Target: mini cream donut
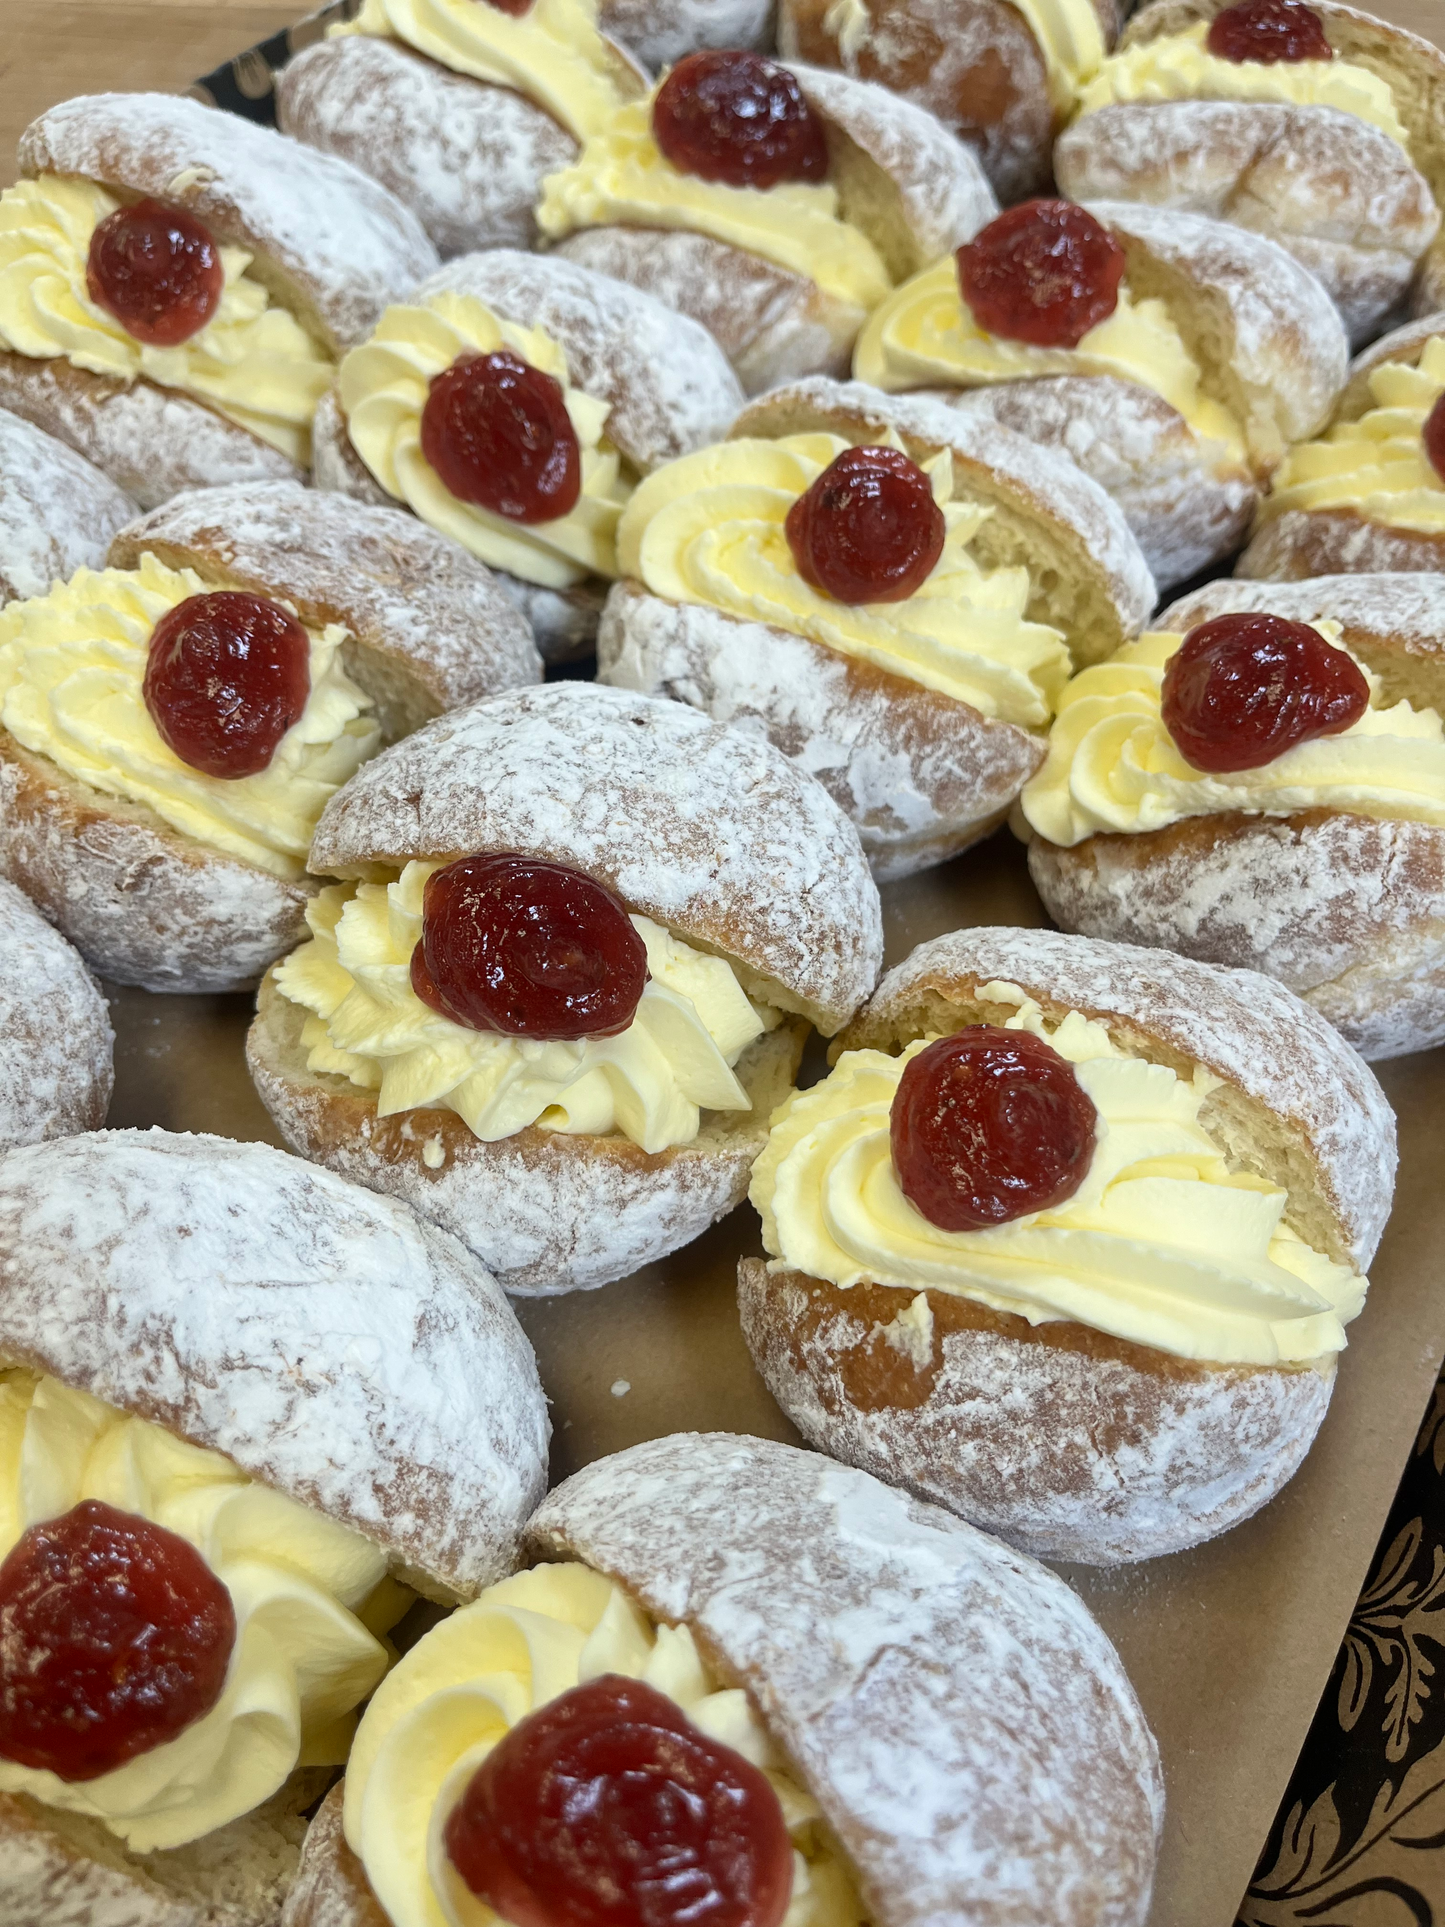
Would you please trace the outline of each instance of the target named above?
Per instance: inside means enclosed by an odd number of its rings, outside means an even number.
[[[0,611],[0,872],[21,887],[103,976],[157,990],[232,990],[248,986],[299,938],[313,884],[304,877],[306,851],[324,801],[370,753],[444,710],[541,677],[541,666],[523,619],[484,568],[413,518],[282,483],[259,483],[187,493],[116,535],[106,569],[82,569],[48,593]],[[163,741],[143,700],[143,679],[154,625],[190,596],[237,589],[281,604],[302,622],[312,648],[307,706],[260,774],[227,780],[187,766]]]
[[[565,659],[591,649],[606,582],[615,572],[616,520],[639,477],[722,434],[742,403],[742,392],[718,346],[702,327],[643,292],[556,258],[500,250],[456,260],[383,315],[372,335],[348,354],[315,422],[317,485],[365,500],[402,504],[494,569],[530,622],[546,659]],[[421,450],[422,419],[433,379],[461,359],[506,351],[560,383],[581,466],[581,498],[564,517],[523,524],[453,495]]]
[[[77,1529],[86,1505],[110,1508],[115,1529],[175,1534],[229,1599],[236,1623],[218,1696],[164,1741],[83,1780],[0,1751],[0,1909],[33,1927],[65,1927],[78,1920],[191,1921],[199,1892],[239,1927],[274,1927],[297,1861],[306,1810],[346,1755],[357,1710],[396,1656],[383,1641],[416,1590],[446,1604],[475,1596],[514,1564],[519,1530],[544,1489],[549,1421],[530,1348],[494,1281],[458,1243],[398,1206],[260,1145],[154,1131],[109,1133],[11,1152],[0,1171],[0,1234],[10,1255],[0,1287],[0,1557],[30,1534]],[[7,1667],[16,1667],[17,1623],[7,1594]]]
[[[1445,312],[1401,325],[1356,358],[1327,431],[1289,451],[1259,507],[1254,536],[1235,568],[1239,576],[1290,581],[1343,572],[1439,571],[1445,558],[1445,483],[1425,450],[1424,427],[1445,386]]]
[[[0,882],[0,1153],[24,1145],[99,1129],[103,1125],[113,1088],[113,1033],[105,1001],[80,956],[14,886]]]
[[[1072,347],[1043,347],[985,331],[963,299],[956,258],[946,255],[900,288],[868,319],[854,357],[854,376],[889,390],[998,390],[1007,400],[988,397],[989,412],[1017,431],[1066,450],[1102,485],[1114,490],[1153,563],[1170,582],[1235,546],[1254,494],[1288,448],[1323,425],[1347,377],[1348,345],[1338,313],[1315,278],[1272,241],[1204,215],[1101,200],[1087,209],[1125,251],[1124,273],[1114,308]],[[1108,378],[1111,386],[1092,408],[1080,402],[1078,384]]]
[[[949,130],[978,152],[985,171],[1004,204],[1048,188],[1052,136],[1065,123],[1079,88],[1097,72],[1116,36],[1122,7],[1105,0],[923,0],[780,0],[779,40],[784,53],[882,85],[933,113]]]
[[[1053,1574],[938,1510],[810,1453],[756,1438],[681,1434],[650,1441],[588,1466],[549,1495],[527,1529],[533,1565],[433,1629],[403,1659],[367,1709],[346,1777],[312,1823],[286,1927],[397,1927],[498,1918],[466,1892],[441,1835],[479,1765],[526,1716],[602,1673],[642,1681],[673,1702],[675,1717],[762,1768],[795,1846],[786,1927],[926,1927],[929,1922],[1050,1922],[1052,1927],[1140,1927],[1147,1916],[1164,1795],[1155,1744],[1115,1651],[1073,1593]]]
[[[1063,699],[1056,750],[1023,809],[1037,833],[1030,847],[1030,870],[1051,914],[1063,927],[1265,972],[1304,998],[1369,1059],[1388,1058],[1445,1042],[1445,665],[1445,586],[1435,574],[1324,576],[1296,583],[1217,581],[1162,612],[1159,630],[1073,686]],[[1161,666],[1180,634],[1235,611],[1264,612],[1316,626],[1361,663],[1372,681],[1370,708],[1348,731],[1298,745],[1262,768],[1213,777],[1188,770],[1158,721]],[[1155,772],[1140,784],[1123,769]]]
[[[0,194],[0,404],[75,448],[146,508],[195,485],[303,476],[310,463],[310,423],[341,352],[367,331],[383,307],[435,268],[437,255],[414,216],[384,188],[344,162],[305,149],[254,123],[169,95],[83,95],[47,111],[24,132],[18,152],[22,180]],[[95,229],[125,204],[156,200],[198,221],[210,237],[225,279],[216,306],[197,332],[169,347],[142,342],[89,293],[87,264]]]
[[[1325,1414],[1347,1323],[1363,1303],[1366,1269],[1389,1211],[1395,1171],[1394,1119],[1372,1074],[1321,1018],[1275,982],[1149,951],[1034,930],[978,929],[932,940],[895,968],[833,1049],[833,1072],[778,1115],[752,1182],[770,1260],[743,1259],[738,1292],[745,1336],[769,1388],[812,1445],[928,1497],[1035,1554],[1108,1566],[1177,1551],[1215,1536],[1260,1508],[1293,1476]],[[940,1230],[903,1193],[888,1136],[901,1069],[930,1040],[978,1023],[1035,1035],[1066,1060],[1101,1121],[1077,1190],[1051,1208],[972,1232]]]
[[[365,768],[324,811],[310,854],[314,873],[353,881],[326,889],[307,911],[313,940],[266,976],[247,1052],[258,1090],[288,1142],[305,1156],[407,1201],[472,1245],[511,1292],[538,1296],[604,1284],[683,1245],[741,1200],[772,1109],[789,1092],[807,1023],[834,1033],[869,992],[881,960],[880,905],[854,830],[822,788],[765,743],[676,705],[594,685],[564,682],[475,705],[430,725]],[[428,877],[457,859],[489,852],[563,865],[609,890],[645,945],[649,980],[622,1031],[564,1043],[467,1027],[421,1002],[410,975]]]
[[[85,458],[20,417],[0,409],[0,604],[44,594],[55,580],[66,578],[81,566],[102,566],[111,536],[137,515],[136,504]]]
[[[1117,51],[1082,91],[1076,120],[1055,145],[1054,166],[1060,190],[1076,200],[1117,199],[1192,210],[1232,221],[1275,239],[1323,282],[1357,344],[1370,340],[1404,299],[1416,267],[1440,227],[1436,193],[1445,190],[1445,150],[1436,113],[1421,113],[1426,102],[1445,104],[1445,54],[1415,35],[1326,0],[1308,7],[1331,51],[1326,59],[1237,60],[1216,56],[1207,45],[1211,19],[1222,7],[1157,0],[1130,21]]]
[[[371,174],[412,210],[444,257],[502,245],[531,247],[538,238],[532,210],[545,176],[574,159],[580,142],[603,125],[614,109],[648,91],[649,75],[625,49],[599,27],[597,0],[539,0],[517,12],[464,0],[367,0],[353,19],[331,25],[324,40],[303,52],[277,75],[277,118],[282,130]]]
[[[652,132],[653,96],[629,103],[585,143],[576,163],[545,181],[536,217],[541,233],[567,258],[650,291],[714,334],[750,395],[808,373],[844,375],[860,327],[869,311],[928,260],[969,238],[997,209],[996,199],[973,155],[927,112],[875,85],[792,63],[788,69],[827,138],[828,174],[824,181],[788,181],[767,189],[739,187],[682,172],[663,156]]]
[[[856,825],[877,878],[900,877],[945,860],[995,828],[1042,757],[1043,734],[1069,663],[1109,651],[1142,623],[1153,600],[1153,584],[1116,506],[1070,464],[995,426],[968,427],[936,403],[817,378],[776,390],[740,415],[729,441],[660,470],[637,491],[619,526],[619,562],[626,575],[610,597],[597,644],[601,680],[690,703],[722,722],[754,726],[825,785]],[[781,526],[794,503],[846,448],[882,444],[922,464],[949,525],[943,552],[927,580],[905,600],[851,607],[807,584]]]

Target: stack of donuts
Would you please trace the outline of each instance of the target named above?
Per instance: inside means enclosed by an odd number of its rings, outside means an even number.
[[[1300,1466],[1325,1418],[1393,1198],[1395,1121],[1369,1063],[1445,1042],[1445,53],[1338,0],[1152,0],[1123,25],[1113,0],[501,0],[358,0],[277,76],[274,130],[168,95],[90,94],[42,114],[0,199],[0,1799],[0,1916],[42,1927],[1143,1927],[1164,1813],[1158,1750],[1118,1655],[1047,1559],[1115,1567],[1196,1547],[1267,1506]],[[740,1331],[800,1446],[714,1432],[654,1437],[548,1487],[549,1395],[511,1301],[601,1288],[676,1254],[737,1209]],[[251,998],[246,1064],[287,1151],[228,1138],[106,1128],[114,1044],[102,983],[150,992]],[[991,834],[1023,845],[1048,929],[974,925],[968,852]],[[883,904],[928,870],[960,928],[885,960]]]

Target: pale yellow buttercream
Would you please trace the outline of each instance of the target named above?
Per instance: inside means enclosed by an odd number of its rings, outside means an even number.
[[[1057,1207],[982,1231],[950,1232],[937,1229],[903,1194],[890,1154],[889,1113],[903,1069],[931,1040],[921,1039],[895,1058],[875,1050],[846,1051],[825,1081],[793,1097],[775,1116],[769,1143],[755,1165],[751,1191],[775,1269],[794,1269],[846,1288],[863,1281],[953,1293],[1038,1324],[1066,1319],[1186,1358],[1254,1365],[1313,1361],[1344,1348],[1346,1324],[1362,1307],[1367,1281],[1311,1249],[1284,1222],[1287,1192],[1230,1162],[1199,1118],[1200,1106],[1219,1081],[1201,1069],[1187,1080],[1168,1067],[1121,1054],[1102,1025],[1072,1011],[1054,1026],[1017,986],[993,983],[979,992],[983,1002],[1015,1006],[1006,1026],[1043,1035],[1070,1064],[1098,1113],[1098,1133],[1088,1172],[1076,1194]]]
[[[358,1707],[386,1672],[389,1652],[377,1636],[397,1620],[410,1596],[386,1577],[387,1557],[359,1534],[248,1478],[233,1462],[57,1381],[17,1369],[0,1369],[0,1560],[30,1526],[59,1517],[85,1500],[97,1500],[166,1528],[194,1546],[229,1591],[236,1616],[236,1637],[221,1698],[178,1736],[95,1779],[72,1783],[0,1758],[0,1791],[97,1819],[139,1853],[186,1844],[249,1812],[279,1789],[298,1765],[339,1765],[346,1759]]]
[[[379,746],[380,732],[365,695],[342,670],[343,628],[304,624],[310,643],[310,692],[302,715],[281,740],[266,770],[234,780],[211,777],[181,761],[162,740],[144,703],[143,684],[152,631],[162,616],[187,598],[216,589],[189,570],[172,570],[147,551],[136,570],[81,570],[43,597],[9,604],[0,614],[0,724],[15,740],[90,787],[147,805],[173,827],[211,849],[288,878],[301,876],[317,820],[329,798]]]
[[[1414,710],[1407,701],[1384,706],[1377,677],[1360,665],[1371,686],[1371,705],[1347,730],[1298,744],[1260,768],[1206,775],[1185,761],[1164,724],[1161,707],[1164,670],[1183,639],[1178,633],[1153,632],[1121,647],[1109,661],[1085,669],[1071,680],[1060,699],[1045,762],[1023,791],[1019,806],[1030,828],[1053,843],[1069,848],[1092,834],[1149,832],[1190,816],[1230,811],[1279,816],[1322,807],[1380,819],[1399,819],[1445,825],[1445,745],[1440,716],[1432,709]],[[1313,625],[1326,640],[1339,647],[1339,624],[1324,622]]]
[[[902,602],[846,605],[811,587],[798,570],[784,530],[792,504],[849,444],[837,436],[818,432],[774,440],[738,439],[698,451],[664,467],[641,484],[623,516],[618,539],[619,567],[662,598],[716,607],[733,616],[777,625],[970,704],[986,716],[1035,727],[1047,722],[1070,661],[1060,632],[1025,617],[1031,584],[1025,567],[982,569],[968,546],[992,512],[985,505],[951,500],[952,466],[946,450],[928,466],[947,529],[942,555],[922,587]]]
[[[121,205],[118,198],[89,179],[48,175],[22,181],[0,194],[0,347],[36,359],[63,358],[79,368],[128,383],[138,378],[200,398],[304,467],[310,463],[311,416],[335,374],[330,355],[248,270],[252,257],[239,247],[218,247],[226,281],[218,309],[203,329],[173,348],[142,344],[91,298],[87,286],[87,262],[93,229]]]
[[[640,1679],[672,1698],[698,1728],[762,1769],[777,1794],[794,1844],[793,1892],[782,1927],[858,1927],[865,1917],[846,1863],[814,1800],[790,1773],[742,1689],[720,1689],[701,1657],[688,1627],[653,1623],[611,1579],[581,1564],[555,1564],[524,1571],[493,1586],[424,1636],[384,1681],[364,1715],[347,1770],[344,1811],[345,1836],[394,1927],[498,1927],[499,1917],[466,1889],[447,1857],[441,1830],[472,1776],[508,1729],[563,1692],[606,1673]]]
[[[337,381],[352,445],[385,491],[489,565],[546,587],[567,588],[591,574],[615,575],[615,534],[618,516],[630,490],[617,453],[604,432],[611,405],[571,385],[564,350],[541,327],[523,327],[497,317],[477,298],[443,290],[422,303],[389,306],[370,337],[343,357]],[[452,496],[421,451],[421,423],[432,380],[460,358],[496,352],[506,348],[559,382],[581,454],[581,496],[567,515],[531,525],[512,521]]]

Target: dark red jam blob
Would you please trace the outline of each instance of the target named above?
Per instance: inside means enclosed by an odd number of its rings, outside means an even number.
[[[28,1768],[51,1771],[69,1784],[93,1780],[176,1736],[211,1710],[221,1695],[237,1630],[228,1590],[190,1543],[162,1526],[89,1499],[58,1518],[27,1529],[0,1567],[0,1757]]]
[[[531,9],[535,0],[487,0],[489,4],[496,10],[515,18],[524,17]]]
[[[220,252],[207,228],[191,214],[150,198],[119,209],[98,223],[92,234],[87,264],[87,285],[90,296],[140,342],[157,347],[172,347],[191,338],[214,317],[225,286]]]
[[[1206,38],[1207,52],[1232,62],[1269,64],[1332,60],[1333,51],[1318,15],[1301,0],[1242,0],[1214,16]]]
[[[1086,1176],[1094,1149],[1098,1115],[1069,1062],[1035,1034],[980,1023],[934,1042],[910,1061],[903,1073],[889,1115],[892,1158],[903,1192],[929,1222],[946,1231],[977,1231],[1057,1206],[1075,1194]]]
[[[1162,693],[1162,719],[1181,754],[1192,767],[1212,774],[1264,767],[1297,744],[1348,729],[1368,707],[1369,689],[1365,676],[1347,653],[1331,645],[1310,626],[1269,614],[1239,612],[1222,616],[1191,629],[1165,669]]]
[[[511,854],[465,857],[432,874],[424,888],[422,936],[412,953],[412,988],[430,1008],[466,1027],[537,1039],[575,1039],[617,1034],[631,1023],[647,979],[646,948],[621,903],[608,889],[580,872],[559,864]]]
[[[422,415],[420,440],[423,454],[452,496],[515,522],[533,524],[555,520],[571,512],[581,493],[581,452],[559,382],[510,351],[502,350],[461,359],[432,379]]]
[[[181,761],[213,778],[237,779],[265,771],[285,733],[300,719],[310,692],[309,641],[305,629],[293,614],[266,598],[239,591],[221,591],[189,597],[160,618],[152,635],[143,685],[144,702],[163,741]]]
[[[563,1693],[517,1724],[484,1760],[444,1825],[447,1856],[470,1891],[516,1927],[779,1927],[787,1909],[792,1888],[792,1848],[777,1795],[761,1770],[693,1725],[672,1700],[644,1683],[608,1674]]]
[[[1089,331],[1114,313],[1126,263],[1123,249],[1105,227],[1081,206],[1058,199],[1035,199],[1006,210],[956,252],[961,294],[980,326],[993,335],[1048,348],[1074,348]]]
[[[943,549],[946,523],[924,472],[902,452],[882,447],[860,447],[843,451],[790,508],[785,525],[786,537],[800,573],[813,588],[844,604],[900,601],[913,594],[929,576]]]
[[[731,186],[767,189],[785,182],[824,180],[829,166],[824,129],[789,70],[751,51],[705,51],[688,54],[673,67],[655,97],[652,118],[654,136],[664,157],[682,173]]]
[[[1436,475],[1445,481],[1445,393],[1441,394],[1433,406],[1423,426],[1422,437],[1425,454]]]

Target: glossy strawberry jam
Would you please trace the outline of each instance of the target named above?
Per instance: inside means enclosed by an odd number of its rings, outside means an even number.
[[[1005,210],[956,252],[961,295],[981,327],[991,334],[1045,348],[1071,349],[1116,310],[1126,257],[1118,242],[1095,217],[1076,204],[1056,199],[1035,199]]]
[[[1187,763],[1206,773],[1228,773],[1262,767],[1298,744],[1348,729],[1368,708],[1369,688],[1364,674],[1348,653],[1331,645],[1312,627],[1271,614],[1242,612],[1222,615],[1189,631],[1164,672],[1161,713],[1167,730]]]
[[[581,494],[581,451],[559,382],[508,349],[460,359],[432,379],[421,419],[420,441],[423,455],[452,496],[522,525],[557,520],[571,511]]]
[[[602,885],[565,865],[509,854],[466,857],[432,874],[424,888],[422,936],[412,951],[411,986],[428,1007],[468,1028],[536,1039],[575,1039],[617,1034],[631,1024],[647,978],[646,948],[619,900]]]
[[[494,9],[515,18],[525,17],[535,3],[535,0],[485,0],[485,4],[490,4]]]
[[[1438,477],[1445,481],[1445,393],[1441,394],[1433,406],[1425,421],[1422,432],[1423,447],[1427,459]]]
[[[119,321],[133,338],[149,346],[174,347],[195,335],[211,320],[219,307],[225,283],[220,251],[207,228],[193,214],[149,198],[121,208],[97,224],[92,234],[87,263],[87,287],[92,300]]]
[[[1318,14],[1301,0],[1243,0],[1215,15],[1205,39],[1208,53],[1236,63],[1274,64],[1332,60],[1333,52]]]
[[[800,573],[815,590],[845,604],[899,601],[913,594],[928,577],[942,554],[946,522],[924,471],[902,452],[883,447],[860,447],[843,451],[790,508],[785,525],[786,538]]]
[[[143,684],[143,699],[161,738],[180,760],[210,777],[235,780],[267,769],[285,733],[301,718],[310,692],[310,643],[299,620],[279,604],[248,592],[221,591],[189,597],[164,614],[153,631]]]
[[[230,1593],[192,1545],[164,1527],[90,1499],[60,1517],[28,1528],[0,1566],[0,1757],[28,1768],[51,1771],[68,1783],[90,1781],[175,1738],[214,1707],[223,1689],[237,1628]]]
[[[1087,1173],[1095,1144],[1097,1113],[1067,1060],[1035,1034],[980,1023],[935,1041],[909,1062],[900,1079],[890,1112],[890,1151],[902,1191],[929,1222],[945,1231],[984,1230],[1061,1204],[1077,1191]]]
[[[679,172],[727,186],[766,189],[788,182],[821,182],[827,174],[828,158],[824,129],[789,69],[748,51],[702,51],[687,55],[673,67],[656,95],[652,116],[653,134],[663,155]]]
[[[485,1759],[444,1825],[445,1851],[468,1889],[517,1927],[779,1927],[791,1897],[793,1854],[778,1796],[759,1768],[694,1726],[671,1699],[644,1683],[607,1674],[560,1695],[517,1724]]]

